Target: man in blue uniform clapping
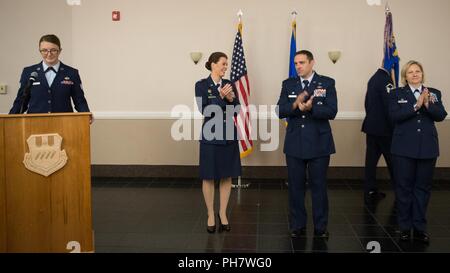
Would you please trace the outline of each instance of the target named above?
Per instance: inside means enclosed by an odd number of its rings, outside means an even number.
[[[335,147],[329,120],[334,119],[337,113],[337,99],[334,79],[320,75],[313,70],[315,62],[312,52],[303,50],[295,53],[294,62],[298,76],[283,81],[281,93],[277,105],[277,113],[280,119],[286,118],[288,123],[284,145],[284,150],[288,170],[289,188],[289,218],[291,237],[295,238],[303,236],[306,232],[306,210],[305,206],[306,176],[308,171],[308,179],[311,190],[314,226],[314,233],[316,237],[327,239],[329,235],[327,230],[328,218],[328,202],[326,176],[331,154],[335,153]]]

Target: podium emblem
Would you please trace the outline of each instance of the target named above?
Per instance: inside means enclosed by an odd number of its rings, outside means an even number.
[[[27,140],[28,147],[30,152],[25,154],[24,160],[23,162],[26,168],[31,171],[47,177],[60,169],[66,165],[68,157],[65,150],[61,150],[62,138],[58,133],[51,134],[31,135]]]

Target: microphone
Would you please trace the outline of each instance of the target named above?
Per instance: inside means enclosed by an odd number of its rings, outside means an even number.
[[[30,74],[30,76],[26,84],[23,89],[23,97],[22,104],[20,112],[21,113],[25,112],[27,108],[26,106],[28,103],[30,96],[31,87],[36,80],[38,76],[38,72],[34,71]]]
[[[29,94],[30,92],[31,87],[32,85],[36,80],[38,76],[38,73],[35,71],[34,71],[30,74],[30,78],[29,78],[27,83],[24,88],[24,94]]]

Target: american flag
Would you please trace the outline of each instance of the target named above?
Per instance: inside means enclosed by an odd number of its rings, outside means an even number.
[[[249,84],[242,40],[242,23],[239,23],[234,45],[231,67],[231,80],[237,88],[237,96],[241,105],[241,111],[234,119],[239,136],[239,140],[240,154],[241,158],[245,157],[251,153],[253,148],[253,142],[251,138],[251,132],[250,113],[248,108],[250,96],[250,88]]]

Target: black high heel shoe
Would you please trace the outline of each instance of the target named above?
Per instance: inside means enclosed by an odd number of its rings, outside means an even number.
[[[216,229],[216,228],[215,224],[214,226],[207,226],[207,232],[210,233],[215,233]]]
[[[207,232],[210,233],[215,233],[216,229],[216,225],[215,224],[212,226],[207,225]]]
[[[219,233],[221,233],[223,231],[229,232],[231,230],[231,226],[228,224],[224,225],[223,223],[222,225],[221,219],[219,214],[218,213],[219,225]]]

